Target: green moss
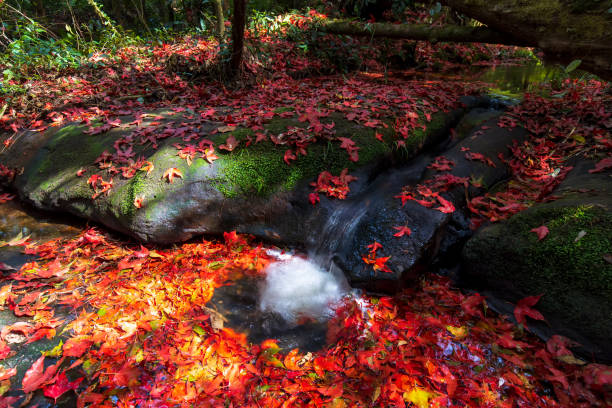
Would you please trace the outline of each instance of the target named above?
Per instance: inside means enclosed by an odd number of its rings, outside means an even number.
[[[82,126],[68,125],[56,131],[48,143],[39,153],[32,164],[26,170],[25,176],[28,181],[29,188],[41,194],[54,190],[61,193],[68,186],[79,191],[85,196],[92,194],[86,187],[86,179],[84,176],[81,187],[67,184],[68,180],[72,178],[79,169],[89,166],[98,158],[103,151],[111,148],[116,136],[106,135],[90,135],[83,133],[88,127]]]
[[[429,122],[422,118],[419,122],[425,125],[425,129],[417,128],[410,137],[406,140],[405,153],[410,157],[412,157],[419,152],[420,152],[424,145],[431,142],[430,137],[435,134],[446,131],[449,124],[449,119],[448,115],[442,112],[437,113],[432,115]]]
[[[549,208],[536,209],[512,220],[511,225],[526,237],[529,250],[525,259],[529,267],[539,270],[539,275],[548,282],[563,282],[576,288],[580,288],[588,291],[592,289],[605,290],[608,298],[612,300],[612,265],[603,260],[603,255],[612,251],[612,215],[599,207],[589,206]],[[537,236],[529,230],[545,224],[549,229],[550,233],[544,240],[537,242]],[[581,231],[585,231],[586,235],[575,243],[576,238]]]
[[[390,142],[393,131],[390,127],[381,131],[385,136],[385,142],[378,141],[375,137],[375,130],[358,125],[343,118],[338,114],[323,121],[329,123],[334,122],[336,126],[336,137],[349,137],[360,147],[359,154],[360,159],[358,163],[351,162],[346,150],[340,148],[340,142],[326,141],[314,143],[308,146],[306,156],[301,155],[288,166],[284,161],[284,156],[287,146],[277,146],[270,142],[262,142],[246,147],[242,144],[233,152],[220,154],[220,159],[215,162],[219,169],[215,185],[225,196],[234,196],[241,194],[254,194],[264,196],[279,190],[292,190],[300,181],[315,179],[318,174],[326,170],[338,175],[345,167],[351,171],[391,152]],[[276,135],[286,132],[288,128],[307,126],[294,118],[277,118],[265,126],[268,132]],[[245,137],[250,130],[245,129],[237,135],[238,130],[232,133],[236,138]]]
[[[279,107],[275,109],[274,108],[274,113],[278,114],[286,112],[293,111],[295,110],[294,107],[286,106],[288,107]]]
[[[602,257],[612,251],[612,214],[598,206],[563,206],[556,203],[535,206],[516,215],[506,222],[490,226],[466,244],[464,255],[471,264],[479,281],[489,287],[499,287],[500,282],[506,282],[507,287],[512,287],[516,296],[544,294],[538,305],[538,309],[563,319],[569,327],[576,327],[590,338],[604,338],[612,333],[612,266]],[[545,224],[549,229],[549,233],[541,242],[531,230]],[[581,231],[587,232],[581,239],[575,241]]]
[[[140,171],[131,179],[118,190],[112,192],[110,196],[110,201],[111,207],[114,211],[117,218],[120,219],[126,219],[132,217],[138,209],[134,205],[135,197],[145,197],[147,190],[147,184],[145,181],[145,172]]]
[[[338,174],[345,168],[352,171],[366,164],[390,155],[405,159],[413,158],[429,140],[431,135],[445,132],[449,124],[448,115],[443,113],[434,114],[431,121],[426,123],[426,130],[418,129],[406,141],[406,147],[396,150],[392,118],[388,120],[383,127],[372,129],[348,120],[341,114],[333,113],[329,117],[322,119],[323,123],[334,123],[335,138],[344,137],[352,139],[359,148],[359,162],[351,162],[345,149],[341,149],[338,141],[329,140],[319,141],[308,146],[306,156],[301,155],[288,166],[284,161],[284,155],[289,146],[275,145],[271,142],[261,142],[247,147],[242,142],[236,150],[230,153],[222,151],[218,153],[220,158],[214,163],[218,168],[216,178],[213,182],[216,188],[227,196],[236,196],[242,194],[253,194],[265,196],[280,190],[290,190],[305,180],[314,180],[321,171],[329,171],[333,174]],[[279,135],[294,127],[306,127],[307,123],[300,122],[295,118],[276,118],[264,126],[268,134]],[[254,133],[248,129],[239,129],[225,136],[233,135],[239,140],[243,140]],[[375,133],[381,133],[383,141],[376,140]]]

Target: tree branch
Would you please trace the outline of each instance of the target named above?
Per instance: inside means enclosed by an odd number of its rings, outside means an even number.
[[[367,24],[359,22],[346,20],[332,20],[324,23],[318,28],[323,32],[356,36],[368,36],[431,41],[454,42],[470,42],[524,46],[528,44],[511,36],[503,34],[485,27],[448,26],[440,27],[434,27],[427,25],[397,24],[385,23],[371,23]]]

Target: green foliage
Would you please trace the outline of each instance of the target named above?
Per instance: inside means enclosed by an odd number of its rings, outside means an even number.
[[[4,49],[0,49],[0,65],[2,69],[2,83],[0,87],[0,94],[14,95],[25,92],[19,84],[28,78],[38,77],[41,72],[46,72],[50,70],[61,70],[77,68],[88,61],[89,57],[96,52],[112,52],[118,48],[143,42],[139,37],[122,32],[115,28],[111,20],[104,14],[106,21],[102,22],[94,20],[88,24],[74,25],[64,24],[60,33],[53,32],[34,19],[9,6],[4,7],[0,6],[0,28],[4,42]]]
[[[82,53],[71,44],[74,37],[70,30],[64,38],[58,39],[49,36],[47,32],[40,24],[33,20],[28,18],[22,18],[21,20],[17,20],[12,27],[3,26],[4,30],[12,32],[13,40],[7,45],[5,53],[0,58],[0,62],[16,70],[13,75],[19,70],[31,68],[43,68],[54,67],[61,68],[78,66],[82,58]]]
[[[582,61],[579,59],[572,61],[571,63],[566,66],[564,70],[567,75],[577,69],[580,65]]]

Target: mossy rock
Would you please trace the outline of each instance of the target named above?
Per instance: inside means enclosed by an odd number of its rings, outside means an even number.
[[[334,123],[335,136],[312,141],[306,148],[307,155],[300,155],[288,165],[284,160],[285,152],[293,146],[283,143],[281,135],[291,128],[308,126],[294,117],[275,117],[264,125],[264,132],[279,137],[279,145],[269,141],[254,143],[254,132],[242,127],[227,133],[213,133],[219,124],[197,121],[194,129],[214,143],[219,158],[212,163],[196,157],[190,165],[177,155],[176,143],[186,145],[180,137],[159,138],[157,148],[133,142],[134,158],[141,157],[153,163],[155,169],[149,174],[141,170],[129,180],[115,174],[110,192],[93,199],[93,189],[87,182],[91,175],[98,174],[107,182],[112,176],[93,164],[104,151],[114,154],[116,141],[135,130],[134,118],[124,118],[122,126],[94,135],[87,132],[90,126],[72,124],[48,132],[40,149],[24,166],[26,170],[15,180],[15,186],[23,199],[42,209],[66,211],[97,222],[147,242],[167,243],[181,241],[202,233],[219,234],[224,231],[235,229],[260,235],[261,227],[271,224],[283,215],[302,219],[302,215],[290,213],[296,209],[295,202],[308,200],[309,184],[324,170],[338,175],[345,167],[352,173],[366,170],[363,178],[380,163],[401,162],[414,157],[423,147],[437,142],[447,135],[449,128],[457,121],[462,110],[449,113],[438,113],[428,122],[423,119],[426,128],[416,130],[405,142],[405,147],[397,148],[393,129],[394,117],[387,118],[384,125],[376,130],[348,120],[342,114],[334,113],[322,119],[323,123]],[[162,124],[189,122],[188,114],[170,112],[156,113],[150,116]],[[346,151],[340,147],[339,137],[351,138],[359,148],[359,162],[353,162]],[[218,148],[231,136],[240,142],[231,153]],[[175,167],[183,175],[170,183],[163,177],[165,170]],[[143,202],[139,209],[134,204],[136,197]],[[383,135],[382,141],[375,137],[377,132]],[[291,229],[301,229],[292,224]]]
[[[557,201],[536,205],[512,217],[508,220],[482,229],[466,244],[463,253],[466,268],[465,272],[469,282],[501,299],[515,303],[523,297],[544,294],[536,308],[543,313],[553,330],[548,334],[559,333],[574,339],[583,345],[586,350],[607,361],[612,361],[612,351],[609,347],[612,337],[612,265],[606,259],[612,252],[612,195],[608,193],[612,178],[605,176],[591,176],[602,189],[595,192],[582,193],[568,187],[577,182],[583,183],[584,172],[574,176],[557,191],[566,191],[564,197]],[[548,226],[549,234],[540,241],[532,230],[543,225]]]

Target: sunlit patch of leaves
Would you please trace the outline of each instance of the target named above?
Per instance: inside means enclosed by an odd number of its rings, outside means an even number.
[[[11,384],[29,393],[40,388],[52,400],[74,389],[81,404],[98,406],[125,405],[218,405],[251,407],[264,406],[402,406],[409,403],[419,406],[542,406],[604,406],[610,381],[608,367],[584,362],[571,354],[569,341],[556,335],[545,345],[521,329],[488,311],[482,295],[466,295],[450,287],[448,280],[433,277],[393,297],[362,296],[348,299],[329,323],[328,346],[319,352],[282,351],[273,339],[250,345],[245,335],[215,324],[215,311],[206,306],[216,288],[247,276],[262,277],[270,260],[263,247],[234,232],[224,234],[224,240],[195,242],[164,250],[122,244],[90,228],[74,239],[37,244],[24,240],[12,243],[41,258],[4,278],[6,282],[0,291],[0,305],[30,316],[36,322],[8,328],[32,339],[41,331],[60,325],[53,311],[59,303],[75,311],[59,346],[44,353],[27,372],[22,384]],[[523,325],[526,318],[540,318],[533,299],[524,299],[515,312]],[[377,257],[381,244],[373,243],[368,257],[383,270],[387,257]],[[16,372],[0,368],[1,381],[10,381]],[[8,356],[12,349],[3,341],[0,345],[0,358]]]

